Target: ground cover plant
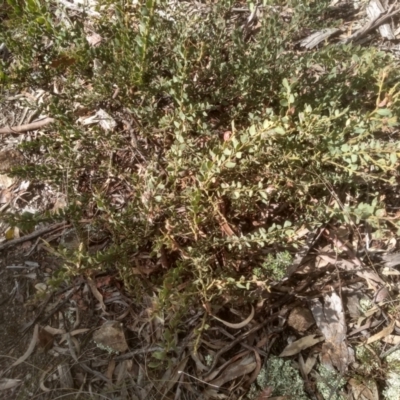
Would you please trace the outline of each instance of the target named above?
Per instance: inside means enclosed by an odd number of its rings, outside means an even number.
[[[66,221],[72,226],[78,245],[71,248],[61,243],[51,249],[63,262],[48,281],[55,286],[82,276],[91,279],[95,274],[113,271],[137,308],[150,308],[148,319],[161,325],[154,341],[161,347],[146,366],[152,379],[177,381],[162,374],[173,365],[183,337],[189,337],[187,317],[203,309],[200,324],[189,329],[194,352],[200,351],[202,337],[208,333],[213,316],[225,305],[248,309],[281,285],[308,237],[329,227],[344,227],[363,244],[365,238],[360,232],[367,226],[372,243],[396,236],[400,228],[397,195],[400,144],[397,125],[399,109],[398,64],[392,55],[353,43],[322,45],[312,52],[299,48],[298,41],[310,31],[331,25],[329,1],[265,1],[260,9],[265,11],[252,20],[235,8],[257,11],[256,4],[227,1],[201,3],[107,0],[72,11],[55,2],[38,0],[9,0],[0,15],[4,28],[0,35],[11,55],[2,62],[0,69],[3,96],[30,90],[45,92],[37,112],[55,119],[53,123],[41,129],[41,133],[19,144],[26,162],[11,171],[14,176],[54,188],[65,195],[65,206],[55,212],[47,210],[34,214],[3,213],[2,219],[28,233],[39,223]],[[207,397],[216,396],[217,389],[206,389]],[[100,250],[91,251],[96,243],[107,243]],[[166,394],[173,387],[157,387]],[[151,307],[143,300],[151,298]]]

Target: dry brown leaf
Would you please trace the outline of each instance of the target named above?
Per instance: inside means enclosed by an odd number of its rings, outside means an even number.
[[[112,358],[109,362],[108,367],[107,365],[107,370],[105,374],[106,377],[111,381],[112,381],[112,377],[116,366],[116,362],[114,358]]]
[[[375,381],[371,380],[368,381],[368,386],[361,382],[357,379],[351,378],[348,382],[349,386],[350,385],[353,396],[354,399],[361,400],[379,400],[378,390]]]
[[[384,301],[389,299],[390,298],[390,294],[388,288],[385,286],[382,287],[376,291],[374,298],[374,302],[380,304],[378,303],[384,302]]]
[[[41,375],[40,374],[39,382],[39,386],[42,391],[46,393],[50,392],[52,390],[47,387],[46,388],[45,382],[46,378],[50,371],[50,368],[46,369],[48,370],[43,371]]]
[[[309,234],[310,230],[306,227],[304,225],[296,231],[293,238],[297,240],[302,238],[308,234]]]
[[[374,281],[371,283],[375,289],[379,286],[375,283],[386,284],[377,274],[371,271],[366,271],[365,267],[361,261],[356,255],[352,249],[343,242],[335,232],[327,231],[328,236],[331,240],[335,247],[341,251],[345,251],[347,253],[349,260],[341,259],[339,264],[335,257],[334,265],[338,264],[337,265],[341,268],[348,270],[352,270],[356,267],[365,269],[362,271],[357,271],[357,275],[364,278],[368,281],[368,279]]]
[[[246,357],[241,359],[236,362],[231,364],[221,373],[219,377],[209,383],[212,385],[220,387],[226,383],[239,377],[250,373],[256,368],[257,364],[253,353],[251,353]]]
[[[290,277],[293,273],[297,271],[300,266],[304,261],[310,250],[314,245],[317,241],[325,229],[320,228],[316,228],[309,232],[305,236],[305,243],[298,250],[291,265],[287,268],[287,272],[286,277]]]
[[[129,360],[123,360],[123,361],[119,363],[115,369],[115,373],[117,377],[116,380],[117,385],[121,385],[129,375],[128,370],[128,365],[133,361]]]
[[[123,352],[129,349],[125,337],[124,332],[122,328],[122,324],[120,322],[112,321],[106,321],[93,335],[93,339],[95,342],[103,347],[112,349],[116,352]]]
[[[168,370],[166,371],[161,380],[161,384],[158,389],[161,393],[161,391],[166,395],[172,388],[176,383],[180,377],[186,366],[187,362],[189,358],[190,357],[186,356],[174,367],[173,366]]]
[[[209,367],[205,366],[201,361],[197,355],[192,352],[191,355],[192,360],[195,362],[197,371],[199,372],[203,372],[208,371]]]
[[[43,328],[39,328],[38,339],[38,343],[41,348],[46,352],[52,348],[53,347],[54,339],[53,335]]]
[[[101,294],[97,288],[95,283],[91,278],[87,278],[87,282],[95,298],[99,301],[101,308],[103,311],[103,313],[108,314],[106,311],[106,307],[104,303],[102,294]]]
[[[364,317],[367,318],[375,314],[375,313],[380,311],[380,308],[376,305],[372,307],[368,310],[364,312]]]
[[[369,344],[381,339],[391,334],[393,330],[395,325],[395,321],[393,320],[389,325],[389,326],[381,330],[381,331],[374,335],[369,338],[366,342],[366,344]]]
[[[385,337],[382,340],[386,343],[394,345],[400,344],[400,336],[394,335],[389,335]]]
[[[251,312],[249,316],[245,320],[240,323],[230,323],[221,319],[210,313],[211,316],[219,321],[225,325],[233,329],[240,329],[244,327],[250,323],[254,316],[254,308],[255,307],[251,306]]]
[[[36,344],[38,340],[39,325],[35,324],[34,330],[32,338],[29,346],[26,352],[11,365],[11,367],[14,367],[24,362],[33,352],[35,348]]]
[[[291,356],[297,354],[301,351],[310,347],[324,340],[325,339],[321,337],[315,338],[316,335],[308,335],[296,341],[291,343],[287,346],[285,348],[279,356],[280,357],[284,357]]]
[[[77,336],[76,335],[88,332],[91,329],[85,328],[80,328],[82,329],[77,329],[71,332],[67,333],[63,332],[62,335],[63,335],[60,341],[60,344],[66,341],[67,339],[67,334],[73,337],[73,336]]]
[[[357,267],[361,267],[361,264],[357,258],[353,258],[351,261],[340,258],[333,257],[326,254],[321,254],[319,257],[326,262],[337,266],[346,270],[353,270]],[[370,280],[379,283],[384,284],[384,282],[378,275],[373,272],[364,270],[362,271],[356,271],[357,276],[364,278],[370,284],[372,289],[376,289],[378,287],[375,283],[371,284]]]
[[[319,354],[315,353],[313,354],[311,354],[307,359],[305,363],[303,359],[303,358],[300,353],[299,358],[299,363],[302,373],[304,377],[307,377],[308,375],[312,370],[317,360]]]
[[[254,349],[254,354],[256,361],[256,367],[253,372],[249,379],[246,382],[246,386],[250,386],[252,383],[256,381],[262,367],[262,363],[261,358],[257,351],[255,350]]]
[[[72,330],[74,331],[70,332],[70,335],[73,336],[84,333],[88,332],[91,329],[85,328],[79,328],[81,329]]]
[[[4,390],[11,389],[17,386],[21,383],[21,380],[19,379],[13,379],[5,378],[1,378],[0,381],[0,391]]]
[[[64,333],[66,333],[64,329],[60,329],[51,327],[52,326],[47,325],[44,329],[45,330],[52,335],[66,334]]]
[[[69,364],[62,363],[57,366],[57,368],[59,376],[59,380],[62,388],[66,389],[70,389],[70,390],[74,388],[74,384],[71,372],[71,368]]]

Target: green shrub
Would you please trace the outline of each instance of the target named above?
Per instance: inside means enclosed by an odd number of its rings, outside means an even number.
[[[36,0],[23,3],[10,0],[13,13],[5,23],[7,29],[2,34],[15,58],[5,67],[9,88],[44,87],[51,93],[54,83],[62,93],[52,95],[41,107],[58,120],[56,126],[25,148],[26,153],[41,154],[43,162],[14,172],[26,178],[47,182],[66,191],[70,205],[59,218],[69,218],[78,226],[80,220],[90,218],[93,225],[111,235],[112,246],[94,255],[88,255],[85,245],[68,264],[68,274],[80,274],[86,269],[116,267],[136,297],[149,290],[148,279],[159,288],[160,308],[179,310],[192,302],[215,299],[228,293],[245,298],[248,291],[257,288],[251,275],[262,268],[265,282],[282,278],[279,263],[288,264],[289,257],[274,264],[264,249],[294,252],[302,242],[297,233],[305,227],[311,230],[331,220],[342,222],[366,220],[379,232],[398,227],[398,222],[387,217],[385,195],[397,183],[399,143],[395,131],[399,109],[398,74],[391,57],[377,51],[349,45],[325,46],[314,52],[293,51],[293,42],[303,30],[324,25],[319,16],[329,2],[285,2],[294,12],[288,20],[267,11],[258,29],[244,36],[240,21],[233,21],[230,1],[219,2],[202,11],[167,10],[167,2],[150,0],[135,7],[123,1],[103,1],[104,11],[101,17],[92,21],[90,27],[104,38],[99,46],[93,48],[86,42],[85,14],[66,21],[56,17],[48,2]],[[117,120],[117,128],[107,133],[97,126],[86,127],[77,123],[77,104],[88,113],[103,109]],[[163,258],[163,267],[144,279],[133,271],[140,254],[146,254],[153,267]]]

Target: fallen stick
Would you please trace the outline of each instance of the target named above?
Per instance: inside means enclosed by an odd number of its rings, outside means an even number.
[[[48,233],[63,226],[67,225],[66,221],[61,223],[57,223],[45,228],[37,230],[33,232],[22,237],[11,240],[9,240],[1,244],[0,245],[0,251],[5,250],[13,246],[15,246],[30,240],[37,238],[37,237]]]
[[[358,41],[372,30],[377,28],[382,24],[386,23],[386,21],[400,12],[400,7],[393,11],[394,5],[392,5],[387,12],[374,20],[369,22],[363,27],[341,42],[341,43],[346,44],[354,41]]]
[[[53,118],[47,117],[47,118],[27,124],[18,126],[0,128],[0,134],[5,134],[20,133],[32,130],[35,130],[42,127],[55,121],[55,119]]]

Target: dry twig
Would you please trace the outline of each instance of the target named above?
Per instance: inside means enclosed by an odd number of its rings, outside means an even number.
[[[48,117],[28,124],[17,126],[0,128],[0,134],[4,134],[21,133],[28,131],[34,130],[38,129],[55,121],[55,119],[53,118]]]
[[[55,230],[63,226],[66,226],[66,222],[61,222],[63,223],[57,223],[47,227],[40,229],[22,237],[15,239],[7,241],[4,243],[0,245],[0,251],[8,249],[11,247],[18,245],[27,241],[31,240]]]

